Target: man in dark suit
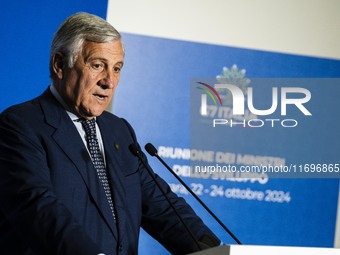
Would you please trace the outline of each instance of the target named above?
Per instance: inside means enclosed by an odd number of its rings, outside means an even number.
[[[128,149],[130,144],[138,144],[133,130],[125,120],[105,111],[112,97],[119,80],[124,61],[124,49],[118,32],[109,24],[99,17],[84,13],[78,13],[68,18],[57,31],[51,45],[50,68],[52,83],[42,95],[30,101],[8,108],[0,116],[0,253],[16,255],[32,254],[41,255],[60,254],[64,255],[129,254],[138,254],[139,227],[142,227],[173,254],[185,254],[199,250],[196,243],[183,226],[142,164]],[[183,199],[176,196],[165,182],[157,176],[158,180],[174,205],[203,248],[219,245],[220,241],[204,224]]]

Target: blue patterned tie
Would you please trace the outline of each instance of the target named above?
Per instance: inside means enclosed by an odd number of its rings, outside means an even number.
[[[96,120],[94,119],[90,119],[92,120],[85,120],[81,121],[82,124],[84,128],[86,134],[86,138],[88,146],[88,149],[90,153],[92,160],[93,163],[105,192],[107,199],[113,215],[115,219],[114,205],[113,207],[111,188],[110,190],[110,187],[108,181],[107,174],[104,162],[103,156],[100,150],[96,133],[96,124],[95,126]]]

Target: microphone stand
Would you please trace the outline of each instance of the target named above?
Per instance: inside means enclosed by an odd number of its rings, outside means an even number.
[[[167,164],[158,154],[157,149],[150,143],[149,143],[145,145],[146,152],[147,151],[151,156],[155,156],[172,174],[194,197],[205,209],[222,227],[237,243],[237,244],[241,245],[242,244],[238,239],[221,221],[210,209],[186,184],[182,179],[177,176],[177,175]]]

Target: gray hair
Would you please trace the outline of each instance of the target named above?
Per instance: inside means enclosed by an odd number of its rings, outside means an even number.
[[[61,25],[55,34],[51,44],[50,53],[50,76],[53,81],[55,79],[55,75],[53,71],[52,62],[54,54],[58,52],[62,53],[69,68],[73,67],[77,59],[77,57],[82,48],[85,41],[98,42],[98,43],[109,42],[121,39],[121,35],[113,26],[103,19],[97,16],[88,13],[80,12],[82,13],[77,13],[67,18]]]

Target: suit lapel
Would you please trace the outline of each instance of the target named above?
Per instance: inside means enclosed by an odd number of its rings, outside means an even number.
[[[98,177],[87,150],[75,126],[70,118],[60,104],[55,99],[48,88],[42,96],[40,101],[46,117],[46,122],[56,128],[55,133],[52,135],[56,142],[74,164],[82,178],[100,213],[103,217],[114,235],[118,240],[117,228],[103,188]]]

